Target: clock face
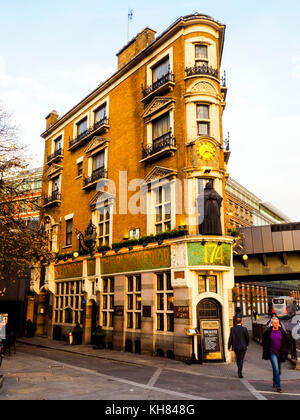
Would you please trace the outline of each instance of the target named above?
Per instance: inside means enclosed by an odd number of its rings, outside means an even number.
[[[200,158],[201,159],[205,161],[209,161],[213,160],[216,156],[216,149],[214,145],[210,142],[206,141],[202,142],[198,145],[196,150],[197,154]]]

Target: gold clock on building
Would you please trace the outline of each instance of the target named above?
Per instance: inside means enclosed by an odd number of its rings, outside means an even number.
[[[205,161],[209,161],[213,160],[216,156],[217,150],[216,152],[216,148],[211,142],[205,141],[199,144],[196,149],[196,152],[200,159],[204,160]]]

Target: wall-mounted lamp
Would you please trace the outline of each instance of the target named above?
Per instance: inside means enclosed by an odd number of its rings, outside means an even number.
[[[246,261],[248,261],[249,258],[248,255],[244,254],[243,256],[243,260]]]
[[[78,252],[74,252],[73,255],[72,260],[74,260],[79,257],[79,253]]]

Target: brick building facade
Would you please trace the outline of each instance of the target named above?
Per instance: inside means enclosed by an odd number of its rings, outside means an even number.
[[[53,327],[60,327],[65,335],[78,323],[84,328],[84,342],[89,343],[97,324],[107,331],[106,344],[116,349],[184,358],[191,356],[193,348],[197,358],[201,342],[191,329],[197,329],[203,336],[201,347],[205,360],[230,360],[226,345],[233,316],[232,293],[234,282],[232,250],[233,238],[225,234],[226,199],[220,209],[221,233],[201,234],[204,210],[202,205],[204,190],[209,182],[218,197],[225,197],[228,155],[223,146],[222,114],[225,108],[226,88],[219,77],[224,42],[225,26],[207,15],[195,14],[180,18],[157,38],[153,30],[146,28],[118,53],[119,70],[59,119],[55,110],[46,117],[46,131],[41,135],[45,142],[45,153],[42,220],[49,235],[49,245],[57,257],[56,262],[44,268],[36,267],[32,272],[28,317],[37,322],[37,334],[53,335]]]

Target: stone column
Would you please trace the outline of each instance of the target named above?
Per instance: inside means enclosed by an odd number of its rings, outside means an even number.
[[[90,344],[91,342],[92,316],[92,305],[88,305],[87,303],[86,308],[85,322],[84,329],[83,340],[83,344]]]
[[[29,320],[31,320],[32,323],[34,323],[34,313],[35,301],[35,297],[33,296],[28,296],[27,303],[27,312],[26,321]]]
[[[125,326],[124,321],[125,317],[124,308],[124,289],[125,285],[126,277],[122,275],[117,275],[119,276],[115,276],[115,282],[114,313],[114,332],[113,341],[114,349],[119,350],[125,350]]]
[[[265,312],[267,315],[268,311],[268,296],[267,287],[265,287]]]
[[[46,307],[46,296],[44,295],[39,295],[38,298],[37,316],[36,325],[37,326],[36,333],[37,336],[45,335],[45,328],[46,312],[47,308]]]
[[[153,354],[155,350],[155,344],[153,339],[155,328],[154,329],[155,307],[153,289],[155,289],[154,283],[155,281],[155,276],[153,272],[143,273],[141,278],[142,292],[142,324],[141,345],[141,349],[142,353]]]

